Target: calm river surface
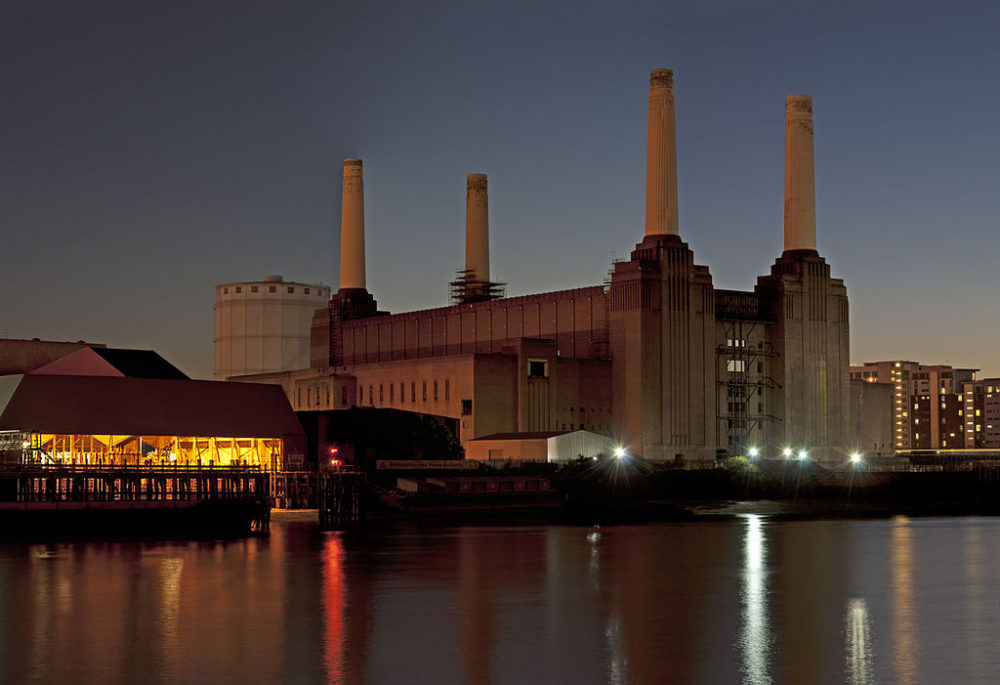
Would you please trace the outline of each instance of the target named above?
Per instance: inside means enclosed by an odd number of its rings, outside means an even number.
[[[749,515],[730,522],[594,527],[398,527],[357,538],[322,532],[310,520],[276,519],[269,537],[223,542],[71,541],[46,544],[0,540],[0,683],[124,684],[129,683],[714,683],[1000,683],[1000,519],[977,518],[778,522]]]

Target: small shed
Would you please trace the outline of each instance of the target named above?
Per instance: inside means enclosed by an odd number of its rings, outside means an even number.
[[[568,462],[582,457],[591,458],[602,454],[610,457],[614,452],[616,444],[613,438],[584,430],[566,431],[506,433],[493,434],[469,440],[466,446],[466,459],[487,462]]]

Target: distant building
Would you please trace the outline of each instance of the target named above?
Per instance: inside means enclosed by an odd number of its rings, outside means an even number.
[[[966,447],[966,414],[964,386],[974,381],[976,369],[955,368],[945,365],[925,365],[915,361],[894,360],[865,363],[850,369],[852,379],[864,382],[889,384],[893,390],[893,443],[896,450],[954,449]]]
[[[83,341],[72,342],[52,341],[44,341],[37,338],[33,339],[22,339],[0,338],[0,376],[12,374],[24,374],[76,351],[87,348],[104,348],[103,344],[87,343]]]
[[[974,449],[1000,449],[1000,378],[986,378],[963,383],[959,398],[962,404],[964,417],[964,447]]]
[[[260,281],[223,284],[215,286],[215,378],[220,381],[233,376],[295,370],[309,367],[310,355],[310,330],[314,310],[325,306],[330,296],[330,286],[283,281],[282,276],[266,276]]]

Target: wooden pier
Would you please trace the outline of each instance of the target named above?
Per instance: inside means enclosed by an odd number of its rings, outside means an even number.
[[[321,528],[332,530],[350,530],[360,525],[364,517],[365,474],[354,470],[341,469],[332,471],[321,472],[319,476],[319,518]]]
[[[5,523],[0,533],[19,533],[18,525],[34,528],[40,523],[45,530],[77,532],[88,527],[139,532],[177,527],[208,531],[223,529],[267,530],[270,518],[270,474],[252,466],[130,465],[47,465],[33,464],[0,466],[0,515]]]

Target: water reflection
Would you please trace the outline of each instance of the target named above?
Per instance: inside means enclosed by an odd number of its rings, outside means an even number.
[[[978,525],[967,528],[964,538],[965,557],[964,562],[967,589],[966,614],[966,643],[968,651],[968,662],[972,664],[982,664],[987,660],[992,647],[992,640],[989,634],[984,610],[988,602],[984,580],[985,568],[982,531]]]
[[[753,685],[763,685],[771,683],[768,667],[770,658],[771,642],[768,621],[766,570],[766,541],[763,521],[759,515],[747,515],[744,545],[741,601],[742,605],[742,622],[740,644],[742,650],[744,682]]]
[[[327,539],[323,552],[323,596],[324,618],[324,663],[328,681],[336,683],[344,682],[344,662],[345,628],[344,624],[345,588],[343,565],[344,548],[340,535],[332,535]]]
[[[848,603],[845,615],[845,628],[847,679],[848,685],[874,685],[873,653],[871,641],[871,629],[867,602],[861,598],[851,598]]]
[[[994,588],[1000,586],[1000,519],[780,522],[749,515],[735,522],[602,527],[396,527],[365,538],[320,533],[312,522],[273,522],[271,537],[232,542],[69,542],[50,545],[0,542],[0,683],[72,682],[76,685],[213,682],[222,685],[274,682],[373,684],[421,682],[472,683],[571,682],[575,685],[687,683],[1000,683],[1000,660],[991,643],[1000,628]]]
[[[916,681],[918,660],[917,647],[917,627],[913,596],[914,592],[914,572],[913,533],[910,520],[906,517],[898,517],[892,521],[891,538],[891,550],[893,589],[892,593],[894,662],[896,676],[895,681],[901,685],[910,685]]]

